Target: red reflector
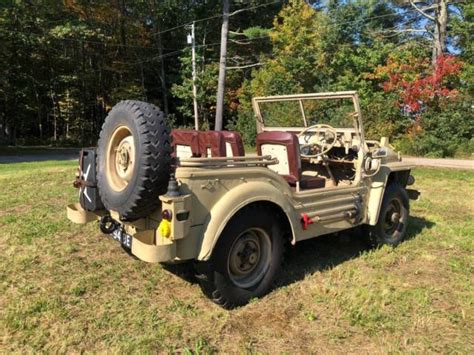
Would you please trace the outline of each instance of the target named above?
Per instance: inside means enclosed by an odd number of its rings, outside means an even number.
[[[172,212],[169,210],[163,210],[162,213],[162,218],[169,221],[172,219]]]

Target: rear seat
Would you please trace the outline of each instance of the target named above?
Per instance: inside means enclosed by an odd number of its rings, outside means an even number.
[[[199,145],[201,157],[226,157],[226,150],[224,138],[221,132],[217,131],[199,131]]]
[[[228,157],[241,156],[245,156],[245,152],[243,142],[241,136],[238,132],[232,131],[221,131],[222,136],[223,135],[225,143],[226,149],[226,156]]]
[[[176,157],[182,158],[199,157],[201,156],[199,144],[199,131],[189,130],[175,129],[171,131],[172,141],[172,155]]]
[[[223,157],[244,156],[245,152],[243,142],[241,136],[238,132],[230,131],[200,131],[190,130],[174,129],[171,134],[173,139],[172,145],[173,151],[173,156],[176,156],[180,158],[201,157]]]

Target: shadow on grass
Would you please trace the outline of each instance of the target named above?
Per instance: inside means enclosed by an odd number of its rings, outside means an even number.
[[[335,234],[327,235],[304,241],[298,243],[289,251],[280,276],[277,281],[277,287],[284,286],[302,280],[308,274],[312,274],[319,271],[329,270],[342,263],[358,257],[364,252],[373,248],[368,244],[361,228],[354,228],[354,229]],[[408,230],[405,241],[415,238],[423,229],[433,227],[434,223],[423,218],[417,217],[410,217]]]
[[[276,287],[282,287],[304,279],[306,275],[321,271],[329,270],[336,266],[359,256],[364,252],[371,249],[363,235],[362,228],[355,228],[350,230],[335,234],[326,235],[311,239],[299,242],[293,247],[288,248],[282,269],[276,281]],[[191,283],[196,283],[192,266],[192,263],[182,263],[180,264],[164,264],[163,267],[168,271],[178,276]],[[430,229],[436,224],[423,218],[417,217],[410,217],[406,240],[414,239],[424,228]]]

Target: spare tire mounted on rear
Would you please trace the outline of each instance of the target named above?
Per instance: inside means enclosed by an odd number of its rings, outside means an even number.
[[[146,216],[159,206],[160,202],[158,196],[165,193],[167,186],[171,169],[171,150],[169,129],[166,124],[163,114],[156,106],[144,102],[127,100],[119,103],[110,111],[102,127],[98,144],[98,155],[97,159],[98,173],[97,177],[100,196],[106,209],[117,211],[121,217],[128,219],[138,219]]]

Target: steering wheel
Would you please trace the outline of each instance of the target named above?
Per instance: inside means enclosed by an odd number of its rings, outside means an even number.
[[[306,144],[303,144],[300,148],[304,149],[304,148],[308,147],[312,148],[316,146],[320,151],[315,154],[310,154],[300,153],[300,156],[306,158],[315,158],[323,155],[333,148],[337,141],[337,131],[332,126],[325,124],[316,124],[306,128],[297,135],[298,137],[302,137]],[[324,129],[326,133],[331,132],[334,138],[332,142],[328,143],[325,136],[319,139],[315,139],[313,138],[319,134],[315,134]],[[313,133],[308,131],[313,130]]]

